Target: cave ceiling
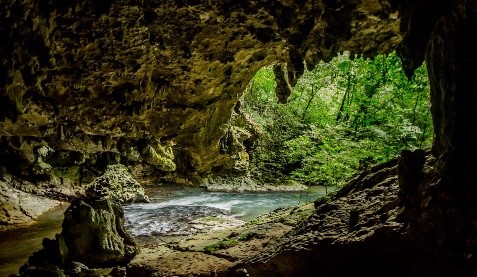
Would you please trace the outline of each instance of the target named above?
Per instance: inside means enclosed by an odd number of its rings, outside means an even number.
[[[278,81],[277,94],[282,102],[286,102],[290,89],[306,68],[311,69],[320,61],[328,61],[345,50],[353,56],[372,57],[380,53],[389,53],[399,47],[411,74],[413,69],[422,63],[426,39],[409,31],[411,20],[402,25],[401,18],[415,18],[416,12],[411,13],[407,1],[366,0],[334,1],[329,0],[297,1],[290,0],[270,1],[116,0],[92,1],[26,0],[0,0],[0,137],[38,138],[56,149],[80,151],[118,151],[118,140],[132,141],[154,139],[163,143],[172,140],[176,150],[186,154],[192,167],[199,172],[205,172],[224,163],[226,159],[219,151],[219,141],[224,134],[235,105],[255,72],[265,65],[278,64],[275,69]],[[401,43],[409,34],[424,41],[414,52]],[[98,137],[102,143],[94,142]]]

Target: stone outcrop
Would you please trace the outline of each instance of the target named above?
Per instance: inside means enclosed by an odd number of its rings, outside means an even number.
[[[150,202],[143,187],[132,177],[127,168],[123,165],[118,164],[116,165],[109,165],[103,175],[95,179],[92,183],[87,186],[86,193],[86,198],[92,199],[107,198],[120,203],[143,202]]]
[[[65,213],[65,218],[62,225],[63,229],[61,234],[57,234],[55,240],[43,239],[43,249],[33,254],[25,265],[20,269],[20,276],[38,276],[49,273],[53,276],[59,276],[66,271],[78,271],[84,274],[89,273],[89,268],[106,267],[114,267],[124,265],[132,259],[138,251],[136,243],[124,227],[124,215],[121,205],[108,199],[100,199],[86,202],[81,200],[74,200]]]
[[[323,198],[316,201],[314,214],[303,224],[281,238],[279,244],[272,247],[232,268],[226,276],[244,276],[244,271],[251,276],[346,276],[365,275],[388,276],[474,276],[477,272],[477,265],[473,257],[477,235],[474,227],[468,225],[468,220],[463,215],[462,210],[454,208],[450,211],[442,209],[430,211],[431,202],[428,206],[420,204],[425,197],[429,201],[448,201],[453,198],[431,193],[432,189],[423,186],[441,186],[441,180],[435,179],[436,159],[429,153],[419,150],[414,152],[405,151],[399,160],[394,160],[370,170],[358,176],[329,198]],[[423,218],[427,216],[433,216],[439,219]],[[445,222],[449,228],[441,226]],[[421,180],[425,180],[420,187]],[[421,226],[417,231],[416,226]]]
[[[65,219],[63,225],[63,230],[61,234],[64,244],[67,248],[66,259],[72,261],[78,261],[90,266],[101,266],[113,264],[123,264],[134,257],[137,251],[136,245],[133,239],[124,228],[124,214],[121,206],[115,202],[104,199],[89,202],[79,201],[74,201],[65,213]]]

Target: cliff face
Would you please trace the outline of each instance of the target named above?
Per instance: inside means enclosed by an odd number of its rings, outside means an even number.
[[[333,1],[248,1],[237,3],[233,1],[129,1],[125,0],[83,1],[32,0],[28,1],[0,1],[0,38],[2,42],[0,49],[0,129],[2,166],[18,174],[28,175],[52,172],[64,179],[80,181],[88,176],[87,168],[118,162],[145,163],[165,172],[171,171],[205,173],[213,169],[230,168],[247,161],[247,154],[220,152],[220,143],[227,131],[234,107],[253,74],[263,66],[279,62],[276,70],[280,85],[276,91],[282,101],[286,101],[290,88],[302,73],[305,65],[311,69],[320,60],[328,61],[341,50],[368,56],[392,51],[400,41],[397,8],[387,1],[349,1],[345,4]],[[37,151],[42,146],[50,150],[42,154]],[[15,166],[7,162],[14,160]]]

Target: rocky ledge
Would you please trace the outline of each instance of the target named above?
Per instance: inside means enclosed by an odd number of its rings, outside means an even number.
[[[425,184],[437,186],[434,198],[438,196],[439,180],[432,177],[440,164],[428,153],[420,150],[414,152],[404,151],[401,157],[371,169],[352,180],[340,190],[311,204],[278,210],[263,216],[245,225],[174,240],[159,242],[141,246],[142,250],[127,267],[127,272],[135,276],[313,276],[321,275],[328,276],[374,275],[381,276],[476,276],[477,266],[470,251],[475,240],[468,240],[464,246],[455,240],[452,248],[439,247],[439,242],[422,235],[416,236],[415,223],[409,220],[418,208],[412,205],[419,197],[419,193],[409,194],[410,187],[415,191]],[[458,232],[469,231],[463,226]],[[476,235],[465,235],[475,239]],[[455,211],[458,217],[462,211]],[[416,195],[411,200],[408,195]],[[425,182],[419,186],[419,180]]]

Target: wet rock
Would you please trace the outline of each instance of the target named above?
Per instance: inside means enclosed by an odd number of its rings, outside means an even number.
[[[86,190],[86,197],[97,199],[102,198],[108,198],[121,203],[140,202],[149,202],[149,198],[145,194],[144,188],[135,180],[124,165],[116,164],[118,165],[109,165],[103,175],[97,178],[90,184]]]
[[[13,227],[19,225],[33,222],[44,212],[62,203],[60,201],[32,194],[31,192],[36,192],[36,186],[28,181],[22,180],[9,175],[0,176],[0,229]]]
[[[257,180],[249,174],[242,175],[238,175],[233,175],[212,176],[208,177],[203,180],[201,186],[205,187],[208,191],[235,192],[256,191],[254,192],[275,191],[305,191],[308,187],[304,185],[297,182],[291,181],[284,181],[280,183],[276,184],[265,183],[261,183],[261,180]]]
[[[57,234],[54,240],[48,239],[43,239],[43,248],[31,256],[28,261],[20,270],[21,276],[61,276],[65,273],[71,276],[98,276],[91,268],[106,267],[112,267],[126,264],[135,256],[138,251],[137,245],[132,237],[124,228],[124,215],[121,205],[108,199],[86,201],[74,200],[65,213],[65,218],[62,225],[63,229],[61,234]]]
[[[89,266],[105,266],[113,264],[126,264],[137,252],[137,248],[136,244],[131,236],[124,228],[124,215],[123,210],[120,204],[106,199],[86,202],[80,200],[74,201],[65,213],[65,219],[63,223],[63,230],[61,234],[67,249],[66,260],[81,262]]]

